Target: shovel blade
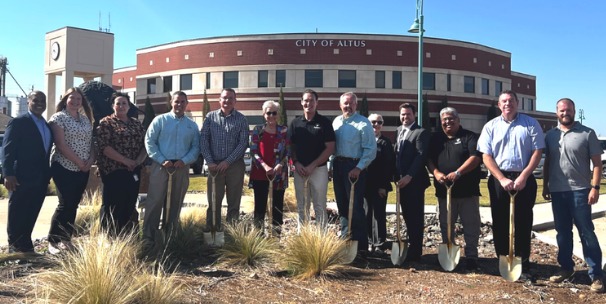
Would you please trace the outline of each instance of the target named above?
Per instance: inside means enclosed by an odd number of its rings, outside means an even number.
[[[222,247],[224,244],[224,232],[204,232],[203,234],[204,242],[210,246],[211,247]]]
[[[510,282],[515,282],[520,278],[522,271],[522,262],[520,257],[510,256],[509,255],[505,256],[501,255],[499,258],[499,267],[500,275],[506,280]]]
[[[357,256],[358,242],[357,240],[348,240],[345,249],[343,260],[345,264],[349,264],[353,262]]]
[[[440,244],[438,248],[438,259],[441,266],[444,270],[449,272],[454,270],[458,264],[460,257],[460,247],[456,245],[451,244],[449,248],[448,244]]]
[[[402,265],[402,264],[406,258],[408,249],[408,243],[400,241],[396,241],[392,243],[391,258],[392,263],[394,266],[398,266]]]

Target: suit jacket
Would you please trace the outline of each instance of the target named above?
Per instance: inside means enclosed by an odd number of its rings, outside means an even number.
[[[408,175],[412,177],[411,181],[406,187],[423,187],[420,189],[426,189],[430,184],[428,173],[426,169],[425,169],[430,139],[430,132],[422,128],[415,122],[411,127],[407,138],[400,142],[396,142],[396,179]],[[402,126],[397,127],[397,135],[404,131]]]
[[[385,189],[390,192],[393,189],[391,185],[395,169],[395,155],[393,146],[388,138],[384,136],[380,136],[377,140],[377,152],[375,158],[367,168],[366,191],[376,191],[379,189]]]
[[[46,150],[43,143],[43,139],[37,127],[30,114],[26,113],[11,120],[8,124],[5,133],[3,145],[4,149],[3,172],[4,176],[15,176],[20,184],[41,182],[48,184],[51,176],[49,162],[51,149]],[[52,133],[49,126],[48,130],[52,144]]]

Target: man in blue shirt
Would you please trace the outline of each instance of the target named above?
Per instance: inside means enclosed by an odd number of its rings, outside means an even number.
[[[151,167],[148,193],[145,210],[145,215],[143,227],[143,237],[145,245],[149,250],[155,243],[155,236],[158,229],[160,218],[167,193],[168,185],[168,172],[174,172],[172,177],[171,200],[170,210],[167,222],[172,229],[177,226],[183,201],[189,184],[189,165],[197,160],[199,153],[199,136],[197,124],[184,114],[188,104],[187,96],[184,92],[178,91],[173,94],[171,104],[172,108],[170,112],[155,117],[147,130],[145,138],[145,145],[148,155],[153,161]]]
[[[335,118],[333,122],[333,129],[335,130],[336,142],[333,177],[334,189],[340,220],[342,237],[346,235],[351,228],[352,239],[358,241],[358,251],[365,255],[368,249],[368,240],[366,228],[365,212],[363,207],[366,176],[366,169],[375,158],[377,149],[374,131],[370,122],[367,118],[356,112],[357,104],[357,96],[352,92],[347,92],[340,96],[340,107],[343,114]],[[355,188],[352,221],[352,227],[348,227],[348,216],[351,185],[350,181],[356,181]]]
[[[208,166],[211,175],[217,174],[215,178],[217,194],[216,203],[220,205],[226,193],[228,207],[226,221],[231,222],[238,220],[245,171],[244,154],[249,142],[249,132],[248,123],[244,115],[235,109],[236,100],[236,92],[230,88],[224,88],[219,99],[220,109],[208,113],[202,127],[200,141],[202,154]],[[210,177],[207,184],[207,193],[208,203],[212,202],[213,186]],[[210,228],[212,216],[212,209],[210,205],[207,211],[207,228]],[[221,226],[221,216],[217,220],[217,226]]]
[[[533,220],[533,208],[536,198],[537,184],[532,172],[537,166],[541,158],[542,150],[545,146],[543,131],[536,119],[518,112],[518,100],[515,92],[506,89],[499,96],[498,106],[503,113],[485,124],[478,141],[478,149],[483,155],[484,164],[491,174],[488,180],[488,186],[490,198],[494,241],[497,256],[509,254],[509,235],[510,191],[518,191],[515,201],[515,236],[514,255],[522,258],[522,280],[533,281],[533,277],[530,273],[530,252],[531,232]]]

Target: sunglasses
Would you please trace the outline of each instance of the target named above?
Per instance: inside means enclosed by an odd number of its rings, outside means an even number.
[[[383,121],[371,121],[372,124],[375,125],[373,124],[383,125]]]
[[[276,111],[269,111],[265,113],[266,115],[271,116],[277,116],[278,112]]]

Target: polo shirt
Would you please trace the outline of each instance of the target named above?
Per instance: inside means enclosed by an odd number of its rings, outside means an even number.
[[[305,166],[309,165],[312,162],[325,150],[327,142],[335,142],[335,133],[330,120],[316,112],[314,116],[310,121],[306,120],[304,116],[297,116],[290,124],[288,131],[288,136],[291,142],[295,147],[294,153],[295,151],[296,160]],[[325,162],[318,166],[325,166]]]
[[[478,134],[460,127],[454,137],[450,138],[442,131],[432,134],[430,142],[428,157],[439,170],[445,174],[448,174],[455,171],[471,156],[476,156],[481,157],[481,153],[477,149]],[[456,181],[452,191],[452,198],[461,198],[475,196],[480,196],[479,182],[481,175],[481,170],[479,165],[471,171],[464,174]],[[440,198],[446,198],[446,187],[434,180],[434,186],[436,190],[436,196]]]

